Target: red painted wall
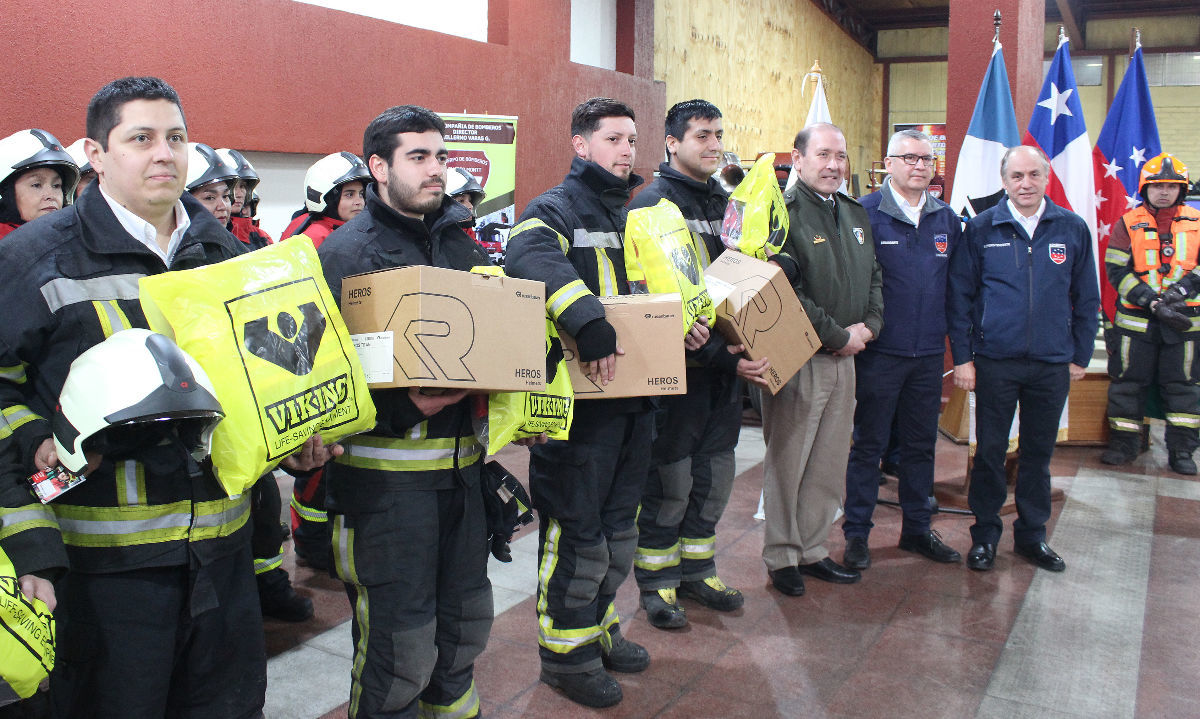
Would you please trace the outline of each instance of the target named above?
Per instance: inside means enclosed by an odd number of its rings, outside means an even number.
[[[160,75],[181,94],[192,140],[253,151],[326,153],[347,149],[360,153],[365,125],[384,108],[397,104],[418,104],[439,111],[518,115],[517,202],[519,207],[562,178],[572,156],[569,141],[570,112],[580,100],[601,94],[619,99],[634,107],[644,142],[635,170],[647,178],[660,160],[666,86],[652,80],[653,0],[621,0],[623,25],[618,42],[622,68],[638,74],[609,71],[569,62],[570,12],[565,0],[490,0],[488,44],[285,0],[211,0],[207,2],[94,0],[61,12],[46,12],[45,2],[6,0],[0,19],[0,37],[5,37],[2,73],[6,87],[0,95],[0,137],[30,126],[46,129],[68,144],[84,133],[86,105],[93,93],[111,79],[126,75]]]

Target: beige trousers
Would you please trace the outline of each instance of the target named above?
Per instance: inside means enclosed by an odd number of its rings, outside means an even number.
[[[855,405],[855,358],[818,353],[773,397],[764,391],[762,398],[763,429],[766,446],[764,488],[765,532],[762,556],[769,570],[817,562],[829,556],[825,542],[845,495],[845,479]]]

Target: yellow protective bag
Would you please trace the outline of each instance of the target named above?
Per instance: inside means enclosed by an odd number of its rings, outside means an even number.
[[[49,674],[55,663],[55,622],[52,614],[40,599],[28,600],[21,591],[13,565],[5,553],[0,549],[0,707],[18,699],[28,698],[36,692],[39,685]]]
[[[294,237],[218,264],[190,270],[170,272],[139,279],[140,299],[151,328],[172,338],[205,369],[226,414],[213,433],[212,463],[218,479],[230,497],[240,494],[318,431],[326,444],[374,428],[375,410],[354,345],[323,276],[320,262],[310,239]]]
[[[574,393],[560,339],[555,324],[547,317],[546,324],[546,389],[540,392],[520,391],[491,393],[488,399],[488,452],[493,455],[513,440],[537,436],[545,432],[550,439],[567,440],[573,419]]]
[[[773,153],[766,153],[757,160],[741,183],[736,187],[730,197],[722,224],[721,239],[726,247],[766,261],[770,255],[778,253],[784,244],[789,226],[789,218],[784,198],[775,173]]]
[[[665,198],[652,207],[635,209],[628,213],[624,242],[627,279],[636,292],[661,293],[680,293],[683,305],[683,322],[685,335],[701,316],[706,317],[711,327],[715,318],[714,306],[705,284],[703,271],[691,233],[678,207]]]

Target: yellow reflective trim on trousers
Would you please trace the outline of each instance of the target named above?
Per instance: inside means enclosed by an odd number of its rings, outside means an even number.
[[[24,384],[27,380],[25,369],[26,363],[21,363],[20,365],[9,367],[0,367],[0,380],[8,381],[17,384]]]
[[[1147,320],[1130,316],[1118,311],[1115,316],[1114,323],[1117,327],[1131,331],[1144,333],[1147,329],[1148,324]]]
[[[618,624],[619,618],[614,604],[610,602],[607,607],[600,623],[600,641],[603,653],[611,652],[613,646],[613,640],[612,633],[613,627]]]
[[[146,504],[146,495],[144,465],[134,460],[127,460],[115,466],[117,497],[118,504],[122,506],[135,506],[141,504]]]
[[[352,685],[349,712],[349,716],[356,716],[362,690],[361,678],[367,655],[369,631],[369,604],[368,589],[364,586],[355,584],[356,595],[354,612],[359,631],[359,638],[355,648],[352,670]]]
[[[290,502],[290,506],[303,520],[311,522],[328,522],[328,514],[326,511],[308,507],[303,505],[294,495]]]
[[[564,255],[568,253],[570,245],[565,237],[547,225],[541,220],[537,218],[530,218],[516,225],[511,231],[509,237],[509,241],[521,233],[537,228],[543,228],[553,234],[559,243],[560,249]]]
[[[345,515],[335,515],[331,539],[333,548],[336,574],[342,581],[357,585],[358,581],[353,553],[354,535],[354,529],[345,526]]]
[[[1136,432],[1141,432],[1141,422],[1129,418],[1111,417],[1109,420],[1110,428],[1115,431]]]
[[[1191,428],[1200,428],[1200,415],[1185,413],[1177,413],[1167,412],[1165,416],[1166,423],[1173,426]]]
[[[548,297],[546,303],[547,310],[552,320],[557,320],[572,304],[581,298],[591,294],[582,280],[573,280],[560,288]]]
[[[432,719],[436,717],[443,719],[468,719],[475,716],[479,713],[479,696],[474,681],[472,681],[470,687],[460,698],[448,705],[438,705],[423,701],[419,702],[419,716],[423,719]]]
[[[284,555],[281,551],[278,555],[268,558],[255,558],[253,563],[255,575],[262,574],[273,569],[280,567],[282,564]]]
[[[616,274],[616,270],[605,249],[597,247],[595,251],[597,259],[597,266],[599,278],[599,284],[604,296],[615,296],[621,293],[617,287]]]
[[[72,546],[89,547],[120,547],[181,540],[198,541],[232,535],[245,524],[249,516],[250,505],[247,494],[235,499],[224,499],[194,503],[185,500],[163,505],[139,506],[93,507],[70,505],[52,505],[65,543]]]
[[[1131,347],[1131,338],[1126,335],[1120,337],[1119,349],[1122,374],[1129,366],[1130,355]]]
[[[335,462],[356,468],[398,472],[429,471],[452,469],[456,464],[456,438],[415,439],[375,437],[367,435],[359,435],[350,440],[341,442],[346,451]],[[483,457],[483,449],[474,435],[457,438],[457,467],[470,466]]]
[[[679,541],[669,547],[660,549],[638,546],[635,553],[634,565],[638,568],[648,571],[656,571],[679,565],[681,553]]]
[[[548,586],[558,563],[559,544],[563,530],[557,520],[550,519],[547,527],[545,544],[542,551],[542,558],[538,573],[539,580],[537,609],[539,628],[539,644],[554,653],[565,654],[589,643],[599,640],[601,632],[598,626],[568,629],[555,628],[553,620],[548,613]]]
[[[1195,342],[1190,341],[1183,344],[1184,354],[1182,365],[1182,372],[1185,377],[1191,377],[1193,365],[1195,358]],[[1193,319],[1193,327],[1195,327],[1195,319]]]
[[[681,551],[683,558],[692,559],[705,559],[712,558],[715,553],[715,536],[703,538],[681,538]]]
[[[0,440],[8,438],[20,427],[41,417],[24,405],[14,405],[0,410]]]
[[[1110,246],[1106,250],[1104,260],[1106,264],[1114,264],[1122,266],[1127,264],[1131,256],[1129,251]]]
[[[37,528],[46,528],[57,529],[58,525],[53,511],[50,507],[39,504],[31,504],[15,507],[0,507],[0,541],[21,532]]]

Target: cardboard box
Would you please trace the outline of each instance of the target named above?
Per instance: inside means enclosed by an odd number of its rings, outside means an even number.
[[[615,328],[618,343],[625,353],[617,359],[615,380],[606,385],[591,381],[583,373],[579,363],[575,340],[565,332],[559,332],[576,399],[586,399],[685,394],[687,390],[682,323],[682,302],[679,294],[650,294],[646,295],[628,295],[598,298],[605,305],[606,319]]]
[[[705,270],[705,280],[717,312],[716,328],[731,343],[744,345],[746,355],[753,361],[767,356],[771,365],[765,376],[772,394],[777,393],[791,378],[821,347],[821,342],[781,268],[777,266],[734,251],[726,251]]]
[[[346,277],[342,283],[341,312],[350,331],[371,388],[408,387],[452,388],[479,391],[540,390],[545,389],[545,300],[544,283],[505,277],[488,276],[427,266],[411,266]]]

